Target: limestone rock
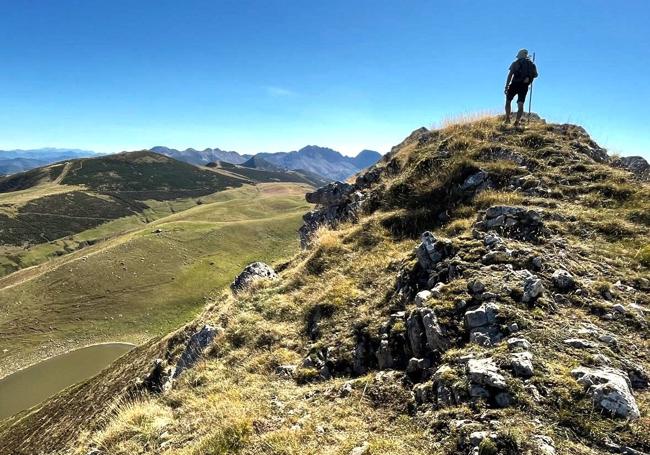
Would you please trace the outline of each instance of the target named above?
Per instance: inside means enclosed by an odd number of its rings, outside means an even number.
[[[231,285],[231,289],[235,292],[241,291],[257,280],[264,279],[268,279],[273,280],[277,279],[277,275],[273,269],[273,268],[262,262],[254,262],[245,267],[243,271],[237,276]]]
[[[533,438],[534,443],[538,451],[539,455],[555,455],[556,453],[555,445],[553,439],[547,436],[541,435],[534,435]]]
[[[468,374],[471,382],[478,385],[491,387],[496,389],[505,390],[508,388],[504,377],[500,373],[498,368],[491,358],[485,358],[483,359],[470,359],[468,362]]]
[[[305,197],[307,202],[314,204],[327,205],[331,205],[340,203],[344,201],[353,189],[353,185],[346,183],[337,181],[320,188],[313,192],[307,193]]]
[[[577,349],[586,349],[595,347],[596,346],[592,343],[586,340],[579,338],[572,338],[564,340],[564,343],[568,345]]]
[[[531,240],[536,239],[543,234],[545,230],[541,214],[533,210],[526,209],[522,207],[508,206],[493,206],[487,209],[482,220],[476,223],[476,228],[483,231],[488,231],[493,230],[510,237],[525,240]]]
[[[596,406],[604,412],[613,416],[635,419],[640,418],[640,412],[631,390],[631,385],[628,377],[623,371],[607,367],[596,368],[580,367],[572,370],[572,374],[577,380],[586,390],[587,394],[591,396]]]
[[[506,341],[510,350],[513,350],[519,348],[526,350],[530,349],[531,345],[530,344],[526,339],[522,338],[511,338]]]
[[[469,330],[495,323],[496,321],[498,310],[498,305],[491,303],[486,303],[473,310],[467,311],[465,314],[465,325]]]
[[[522,302],[526,303],[533,302],[543,294],[545,290],[542,280],[531,274],[531,275],[525,278],[523,287],[524,287]]]
[[[452,244],[449,240],[443,239],[437,239],[431,232],[427,231],[421,235],[421,242],[416,250],[416,254],[419,263],[422,268],[427,271],[432,271],[435,265],[445,258],[452,257],[454,254],[454,249]]]
[[[193,334],[188,341],[184,350],[176,366],[174,373],[174,377],[177,377],[185,370],[192,367],[202,355],[206,348],[212,343],[218,332],[216,328],[210,325],[206,325],[201,328],[201,330]]]
[[[415,302],[416,306],[420,307],[426,304],[427,301],[431,298],[432,298],[432,292],[428,290],[424,290],[417,293],[415,298]]]
[[[571,274],[567,271],[562,269],[557,269],[552,275],[552,280],[553,284],[559,291],[564,292],[571,290],[575,287],[575,280]]]
[[[533,375],[534,371],[533,365],[532,363],[533,357],[532,353],[526,351],[512,354],[511,359],[511,367],[515,376],[525,377],[529,377]]]

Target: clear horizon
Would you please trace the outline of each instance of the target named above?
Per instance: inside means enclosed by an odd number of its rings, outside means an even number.
[[[14,2],[0,0],[1,57],[6,70],[0,74],[0,150],[52,147],[86,149],[106,154],[162,146],[179,149],[216,147],[241,153],[288,152],[312,143],[354,156],[365,148],[385,153],[413,130],[437,124],[447,118],[474,112],[501,112],[507,68],[521,46],[536,52],[540,75],[533,92],[533,111],[552,122],[581,124],[609,152],[650,158],[650,135],[647,108],[650,92],[645,80],[650,64],[646,57],[650,38],[645,21],[650,15],[650,3],[636,0],[616,5],[604,0],[551,1],[542,3],[456,1],[408,4],[385,1],[332,2],[311,5],[296,1],[193,1],[89,2],[77,0]]]

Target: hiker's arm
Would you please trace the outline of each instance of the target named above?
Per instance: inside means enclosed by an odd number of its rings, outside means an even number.
[[[508,93],[507,92],[508,88],[511,82],[514,75],[513,71],[511,69],[508,74],[505,86],[505,88],[504,92]]]

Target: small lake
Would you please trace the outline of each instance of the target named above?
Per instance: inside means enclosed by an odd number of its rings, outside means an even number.
[[[0,381],[0,420],[38,404],[53,395],[67,387],[94,376],[123,354],[136,346],[126,343],[106,343],[81,348],[43,361],[8,376]]]

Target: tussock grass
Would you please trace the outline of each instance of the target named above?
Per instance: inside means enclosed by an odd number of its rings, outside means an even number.
[[[111,454],[120,455],[151,453],[156,450],[160,450],[160,446],[164,441],[163,434],[173,419],[172,412],[156,401],[150,400],[143,400],[125,404],[118,408],[115,415],[104,429],[94,436],[92,444],[101,450]]]

